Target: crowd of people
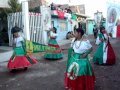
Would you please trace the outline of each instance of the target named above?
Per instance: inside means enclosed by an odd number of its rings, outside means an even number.
[[[92,52],[93,48],[92,44],[90,43],[89,39],[84,36],[85,32],[84,31],[80,26],[79,28],[75,28],[74,33],[72,32],[68,32],[66,37],[67,39],[72,38],[74,39],[71,41],[71,45],[68,49],[68,57],[66,65],[67,66],[65,71],[64,84],[66,89],[69,90],[94,90],[95,83],[96,79],[94,74],[94,70],[91,65],[89,59],[88,55]],[[18,33],[22,30],[16,26],[13,28],[12,29],[12,33],[14,37],[13,44],[13,46],[14,52],[10,59],[8,63],[8,69],[12,71],[18,70],[19,69],[23,69],[25,70],[30,66],[37,63],[37,60],[31,55],[27,53],[29,53],[25,48],[25,39]],[[95,42],[98,46],[93,56],[93,61],[95,64],[102,65],[111,65],[115,64],[115,60],[116,60],[115,54],[111,44],[110,43],[110,37],[103,26],[101,26],[99,32],[97,30],[97,35],[95,32],[94,36],[95,35],[96,42]],[[58,50],[45,53],[44,57],[45,59],[54,60],[62,59],[63,58],[63,54],[61,49],[56,40],[57,36],[58,36],[57,32],[57,28],[53,27],[49,32],[50,39],[48,43],[48,46],[54,47]]]

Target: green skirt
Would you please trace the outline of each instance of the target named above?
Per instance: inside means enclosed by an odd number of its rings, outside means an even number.
[[[94,63],[103,64],[103,47],[104,43],[101,43],[96,50],[93,56],[93,61]]]
[[[72,49],[70,48],[68,52],[68,56],[67,67],[65,74],[64,84],[66,89],[69,90],[69,89],[72,90],[94,90],[94,86],[95,78],[94,73],[92,69],[91,65],[88,59],[89,58],[82,58],[80,57],[81,55],[77,53],[74,53]]]
[[[67,67],[66,72],[71,73],[72,71],[78,75],[76,76],[88,75],[92,76],[93,75],[93,71],[90,63],[87,56],[87,58],[80,58],[81,55],[77,53],[74,53],[70,48],[69,50],[68,56]]]
[[[63,57],[63,55],[60,49],[59,51],[51,52],[46,53],[44,56],[45,59],[53,60],[62,59]],[[60,48],[60,47],[57,42],[56,39],[50,39],[48,45],[54,47],[61,49]]]

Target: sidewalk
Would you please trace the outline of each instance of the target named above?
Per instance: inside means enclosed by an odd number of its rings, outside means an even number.
[[[0,63],[5,62],[9,60],[13,52],[12,47],[6,46],[0,46]],[[61,41],[60,41],[57,43],[61,46],[67,44],[71,42],[70,40],[63,40]]]
[[[13,52],[12,47],[4,46],[0,46],[0,63],[3,62],[4,62],[8,61],[11,56]]]

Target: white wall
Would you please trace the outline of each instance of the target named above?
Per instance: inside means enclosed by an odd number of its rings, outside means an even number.
[[[9,7],[8,2],[8,0],[0,0],[0,8],[8,8]]]

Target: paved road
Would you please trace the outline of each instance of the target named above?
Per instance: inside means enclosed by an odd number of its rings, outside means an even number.
[[[44,54],[38,53],[34,55],[38,58],[39,63],[31,67],[26,71],[19,71],[15,73],[10,73],[7,69],[6,67],[7,63],[0,63],[0,90],[65,90],[64,87],[64,74],[66,66],[67,54],[67,50],[64,50],[63,53],[64,53],[64,57],[62,60],[52,61],[48,60],[44,60],[43,57],[40,56]],[[120,49],[120,40],[118,39],[112,39],[111,42],[115,51],[117,57],[117,61],[115,65],[111,66],[102,66],[94,65],[91,60],[91,64],[92,64],[96,77],[96,81],[95,90],[120,90],[120,77],[119,79],[120,73],[120,55],[119,57]],[[92,53],[93,54],[96,48],[96,47],[93,42],[95,40],[91,39],[91,42],[94,47],[94,49]],[[69,44],[62,46],[62,48],[68,48],[69,46]]]

